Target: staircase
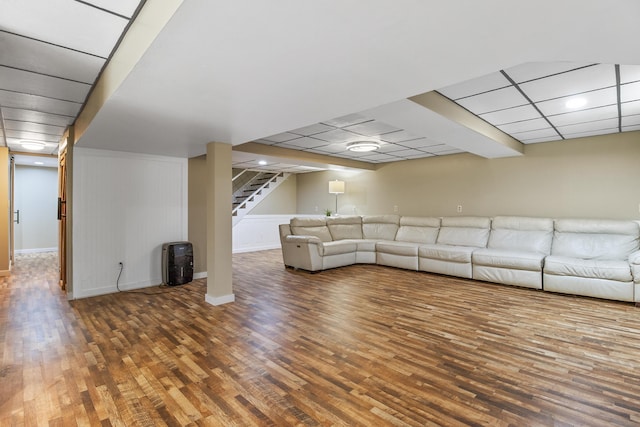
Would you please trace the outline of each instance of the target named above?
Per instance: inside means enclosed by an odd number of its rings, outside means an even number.
[[[280,185],[291,174],[286,172],[274,173],[261,172],[256,174],[242,186],[233,193],[232,208],[232,220],[234,226],[262,200],[272,191]],[[244,171],[234,177],[234,180],[244,172]]]

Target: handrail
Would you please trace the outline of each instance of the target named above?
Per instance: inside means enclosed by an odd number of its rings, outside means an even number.
[[[242,170],[240,173],[239,172],[236,176],[232,177],[232,182],[234,181],[243,174],[249,170],[247,169]]]
[[[232,210],[232,214],[236,212],[240,209],[245,207],[247,202],[258,193],[278,178],[285,175],[281,172],[277,173],[275,173],[273,177],[272,177],[249,195],[244,201],[234,208]]]

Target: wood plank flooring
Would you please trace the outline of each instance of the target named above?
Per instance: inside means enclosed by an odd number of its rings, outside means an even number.
[[[511,426],[640,425],[640,309],[630,304],[561,295],[375,266],[354,266],[313,274],[283,268],[280,250],[233,255],[235,303],[217,307],[204,303],[205,281],[173,288],[148,288],[146,293],[123,293],[68,302],[58,287],[55,254],[19,255],[14,276],[0,280],[0,426],[201,426],[317,426],[340,425],[453,426],[472,425]]]

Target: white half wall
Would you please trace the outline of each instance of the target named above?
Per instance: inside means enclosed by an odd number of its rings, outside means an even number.
[[[122,290],[153,286],[161,283],[161,245],[166,242],[187,240],[187,159],[80,148],[74,149],[73,225],[73,299],[115,292],[120,262],[125,264],[119,282]]]
[[[247,215],[234,227],[232,236],[233,240],[233,253],[251,252],[279,248],[281,247],[279,235],[279,224],[289,223],[290,219],[294,217],[317,217],[317,215],[307,215],[283,214],[281,215]]]
[[[14,223],[14,248],[16,253],[29,253],[56,250],[58,243],[58,227],[57,212],[58,172],[57,168],[17,165],[15,166],[14,211],[20,211],[20,223]]]

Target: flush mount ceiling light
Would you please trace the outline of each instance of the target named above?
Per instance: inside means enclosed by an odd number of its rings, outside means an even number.
[[[46,144],[42,142],[38,141],[21,140],[20,143],[21,147],[25,149],[35,151],[39,151],[43,150],[46,146]]]
[[[576,109],[582,107],[587,104],[587,100],[584,98],[573,98],[566,101],[565,106],[570,109]]]
[[[261,160],[257,163],[262,166],[263,166],[267,164],[267,161],[263,160]]]
[[[367,152],[374,151],[380,148],[380,143],[373,141],[357,141],[347,145],[347,149],[350,151],[359,152]]]

